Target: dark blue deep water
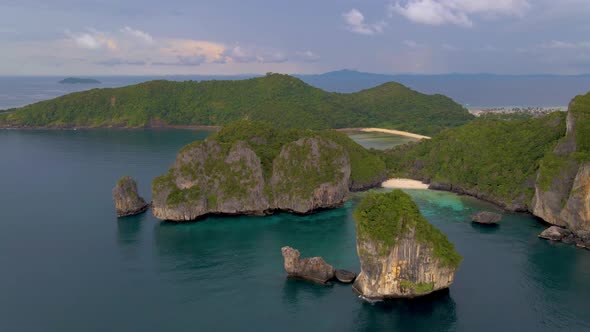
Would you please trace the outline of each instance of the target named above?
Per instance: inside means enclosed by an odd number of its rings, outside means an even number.
[[[111,199],[111,188],[121,175],[130,174],[139,180],[141,193],[149,199],[150,179],[168,169],[181,145],[207,136],[205,132],[180,131],[22,131],[2,130],[0,136],[0,331],[373,331],[590,331],[590,252],[536,238],[545,226],[528,215],[506,214],[498,228],[483,228],[470,224],[468,216],[479,209],[496,210],[493,206],[473,199],[440,192],[410,191],[428,220],[449,236],[465,259],[449,291],[418,300],[370,304],[359,300],[346,285],[321,286],[284,278],[280,248],[288,244],[300,249],[305,256],[320,255],[337,267],[359,271],[355,247],[355,231],[351,213],[362,194],[358,194],[342,208],[304,217],[282,214],[264,218],[252,217],[213,218],[197,223],[177,224],[157,222],[150,213],[117,221]]]

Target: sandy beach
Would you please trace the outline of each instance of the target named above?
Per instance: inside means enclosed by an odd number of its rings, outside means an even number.
[[[416,180],[399,178],[394,178],[386,181],[382,183],[382,187],[386,188],[407,189],[428,189],[429,185]]]
[[[413,133],[402,131],[389,129],[377,128],[361,128],[358,130],[365,132],[378,132],[409,137],[420,139],[431,139],[431,137],[421,135]]]

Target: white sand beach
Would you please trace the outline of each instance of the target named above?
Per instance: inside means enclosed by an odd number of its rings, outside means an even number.
[[[390,134],[403,136],[410,137],[418,139],[431,139],[431,137],[421,135],[413,133],[402,131],[389,129],[377,128],[360,128],[360,131],[367,132],[377,132],[386,133]]]
[[[399,178],[394,178],[386,181],[382,183],[382,187],[386,188],[407,189],[428,189],[429,185],[416,180]]]

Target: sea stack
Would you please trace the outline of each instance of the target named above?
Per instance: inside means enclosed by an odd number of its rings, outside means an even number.
[[[471,220],[476,223],[486,225],[497,225],[501,220],[502,219],[502,215],[496,213],[485,211],[474,214],[474,215],[471,216]]]
[[[334,278],[335,274],[335,270],[332,266],[325,262],[323,258],[319,257],[304,258],[300,258],[300,252],[293,248],[286,246],[281,249],[284,260],[284,267],[289,277],[299,278],[323,284]]]
[[[357,229],[357,249],[361,265],[361,271],[353,285],[353,289],[367,299],[376,300],[391,298],[412,298],[426,295],[438,290],[447,288],[454,282],[454,274],[462,259],[446,236],[428,222],[422,215],[409,195],[399,189],[388,193],[369,193],[362,201],[354,213]]]
[[[112,191],[117,217],[122,217],[140,214],[148,209],[149,205],[143,198],[138,195],[137,190],[137,183],[131,176],[123,176],[117,183]]]

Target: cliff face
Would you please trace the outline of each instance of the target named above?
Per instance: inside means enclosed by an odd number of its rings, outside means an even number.
[[[328,140],[316,138],[305,138],[283,146],[280,155],[274,160],[271,182],[273,201],[273,208],[298,213],[305,213],[321,208],[331,208],[342,204],[347,198],[349,191],[350,164],[347,156],[342,147]]]
[[[270,208],[268,197],[264,192],[265,183],[259,158],[245,142],[238,142],[231,146],[225,146],[213,141],[201,143],[192,144],[182,149],[168,174],[155,179],[153,186],[153,214],[160,219],[183,221],[193,220],[207,214],[261,214]]]
[[[138,195],[137,190],[137,184],[135,180],[129,176],[125,176],[119,180],[114,188],[113,187],[112,193],[116,211],[118,217],[121,217],[138,214],[144,212],[150,206],[143,198]]]
[[[385,255],[380,254],[378,247],[369,241],[358,241],[357,248],[361,262],[361,271],[354,284],[354,289],[366,297],[373,299],[414,297],[428,294],[441,289],[448,288],[454,281],[455,269],[442,266],[439,261],[433,258],[433,249],[427,244],[422,244],[415,240],[414,232],[409,232]]]
[[[455,251],[453,246],[442,233],[427,222],[409,196],[401,191],[397,190],[386,194],[369,194],[361,203],[355,213],[355,219],[357,223],[357,249],[361,264],[361,271],[353,286],[356,291],[365,297],[371,299],[398,298],[410,298],[425,295],[441,289],[447,288],[454,282],[454,274],[462,258]]]
[[[308,213],[317,209],[333,207],[344,202],[348,194],[348,181],[350,174],[350,166],[347,155],[340,146],[328,140],[317,138],[304,138],[283,146],[280,153],[272,162],[272,173],[265,176],[260,158],[247,142],[239,141],[230,144],[213,141],[194,143],[182,149],[168,174],[156,178],[153,183],[153,212],[156,217],[163,220],[184,221],[193,220],[209,214],[266,214],[276,210],[280,210],[298,213]]]
[[[535,194],[532,204],[532,210],[533,214],[554,225],[566,227],[580,237],[590,233],[590,161],[588,147],[590,140],[588,134],[590,123],[590,108],[587,102],[590,98],[590,95],[576,97],[570,105],[567,118],[567,134],[558,144],[552,153],[548,154],[542,161],[535,187]]]

